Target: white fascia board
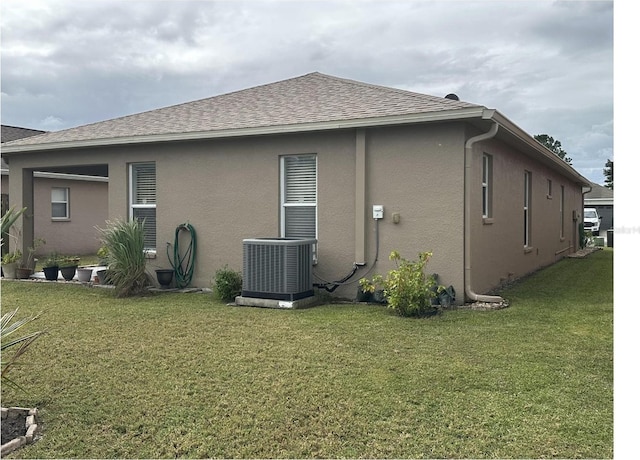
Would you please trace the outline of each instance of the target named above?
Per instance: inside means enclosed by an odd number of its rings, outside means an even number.
[[[493,116],[493,120],[499,123],[500,127],[511,135],[517,138],[538,152],[541,156],[554,163],[557,169],[562,170],[567,175],[583,185],[590,186],[590,181],[579,173],[569,164],[545,147],[532,136],[520,128],[499,112],[496,110]]]
[[[70,180],[79,181],[94,182],[107,182],[109,181],[108,177],[98,176],[84,175],[64,173],[44,172],[34,171],[33,175],[36,178],[45,178],[49,179]]]
[[[24,152],[109,146],[193,140],[201,140],[221,138],[282,134],[328,130],[386,126],[430,122],[459,120],[473,118],[486,118],[486,107],[480,106],[476,107],[447,111],[369,118],[323,122],[316,122],[248,128],[195,132],[122,137],[25,145],[19,146],[3,146],[4,153],[20,153]]]
[[[613,198],[586,198],[585,196],[585,206],[590,205],[594,206],[598,205],[601,206],[605,206],[609,205],[613,206],[614,202]]]

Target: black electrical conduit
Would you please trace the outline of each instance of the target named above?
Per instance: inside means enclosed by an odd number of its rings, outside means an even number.
[[[189,285],[193,276],[195,264],[196,246],[197,246],[195,230],[193,226],[187,222],[178,226],[175,231],[175,237],[173,247],[173,259],[169,253],[169,247],[172,245],[167,241],[167,256],[171,265],[174,270],[176,282],[176,287],[181,289]],[[182,255],[181,254],[179,243],[180,237],[180,233],[186,231],[189,235],[189,245]]]
[[[312,275],[323,283],[313,283],[313,286],[320,289],[324,289],[329,292],[334,292],[339,287],[345,285],[349,285],[360,281],[356,280],[348,281],[357,271],[360,267],[358,264],[354,263],[352,271],[342,279],[335,281],[328,281],[323,279],[315,273]],[[375,219],[376,223],[376,227],[375,231],[376,235],[376,252],[374,261],[369,268],[366,273],[363,274],[361,278],[367,276],[373,269],[378,261],[379,251],[379,219]]]

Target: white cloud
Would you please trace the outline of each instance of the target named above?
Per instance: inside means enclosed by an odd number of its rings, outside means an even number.
[[[2,44],[2,122],[34,128],[67,127],[97,121],[267,83],[315,71],[441,96],[454,91],[464,100],[495,108],[532,134],[547,133],[559,139],[579,170],[585,171],[614,147],[610,130],[594,135],[593,126],[610,126],[613,119],[613,3],[605,1],[569,2],[533,1],[255,1],[150,1],[94,0],[90,2],[6,0],[1,4]],[[586,176],[600,182],[600,177]]]

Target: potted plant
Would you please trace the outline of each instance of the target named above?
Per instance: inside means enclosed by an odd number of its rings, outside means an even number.
[[[10,252],[2,256],[2,270],[3,274],[6,279],[16,279],[16,270],[18,266],[19,262],[22,258],[22,254],[20,250],[15,250],[17,251]]]
[[[1,226],[0,233],[0,241],[4,244],[2,239],[5,235],[16,238],[14,235],[8,234],[10,230],[21,215],[25,212],[27,208],[23,208],[17,211],[15,207],[11,207],[1,216],[0,221]],[[2,271],[5,278],[15,278],[15,271],[19,260],[21,260],[22,255],[21,251],[17,250],[6,254],[2,257]]]
[[[74,278],[76,274],[76,270],[79,264],[79,258],[75,257],[62,257],[59,262],[59,266],[60,272],[66,281],[70,281]]]
[[[158,282],[161,288],[165,289],[170,287],[170,285],[173,279],[174,273],[174,269],[157,269],[155,270]]]
[[[43,264],[43,270],[46,280],[52,281],[56,281],[58,279],[59,265],[59,257],[56,252],[51,252]]]
[[[29,278],[31,274],[35,271],[36,260],[34,256],[38,248],[46,243],[45,239],[40,238],[36,238],[31,247],[28,248],[27,258],[22,259],[16,270],[16,277],[21,279],[25,279]]]
[[[424,317],[439,314],[442,307],[434,302],[437,292],[437,286],[436,275],[425,275],[424,269],[432,254],[431,252],[419,252],[417,260],[409,260],[402,258],[397,251],[391,251],[389,259],[395,262],[396,268],[389,271],[384,279],[379,273],[370,280],[363,277],[360,281],[360,286],[363,291],[374,293],[380,291],[379,286],[383,287],[382,293],[389,308],[395,311],[398,315],[408,317]]]

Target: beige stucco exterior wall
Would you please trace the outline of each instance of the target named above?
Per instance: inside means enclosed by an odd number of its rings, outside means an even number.
[[[168,268],[167,243],[173,245],[176,227],[184,222],[194,226],[197,236],[196,266],[192,286],[210,287],[216,270],[223,267],[242,270],[242,239],[280,236],[280,155],[317,153],[318,195],[318,262],[313,271],[325,280],[338,280],[350,272],[355,262],[365,262],[349,283],[333,293],[343,298],[355,298],[358,278],[386,272],[395,265],[387,259],[393,249],[412,260],[422,251],[434,252],[426,271],[440,274],[440,283],[454,286],[461,302],[464,294],[464,145],[469,133],[463,122],[293,134],[72,150],[55,153],[55,165],[107,164],[109,170],[108,217],[112,219],[128,217],[128,163],[155,161],[157,186],[157,256],[149,261],[149,270]],[[477,143],[473,151],[472,236],[472,289],[483,294],[509,277],[518,277],[555,261],[574,250],[577,227],[571,212],[582,208],[580,187],[496,139]],[[481,172],[483,151],[493,155],[493,220],[488,224],[481,216]],[[523,170],[533,172],[532,247],[525,251],[523,244]],[[52,154],[34,154],[12,157],[11,169],[51,166]],[[565,239],[560,238],[560,186],[565,185]],[[24,188],[20,174],[10,185],[13,204]],[[374,204],[384,206],[384,217],[376,226],[371,209]],[[553,195],[547,199],[547,178],[553,180]],[[374,264],[378,240],[378,262]]]
[[[441,284],[453,285],[460,297],[463,292],[463,178],[464,164],[463,160],[464,142],[462,124],[443,124],[414,127],[390,127],[370,131],[367,144],[368,170],[367,217],[371,219],[373,205],[384,205],[384,219],[379,222],[380,239],[379,260],[375,272],[384,274],[396,265],[388,259],[391,250],[397,250],[403,258],[415,260],[419,252],[430,251],[434,253],[425,270],[429,273],[438,273]],[[375,239],[375,223],[371,220],[369,224],[368,244],[370,259],[374,257]],[[399,223],[393,223],[393,213],[399,214]]]
[[[544,166],[509,146],[496,140],[483,142],[473,150],[473,198],[471,211],[472,245],[472,288],[479,293],[487,292],[502,282],[525,275],[542,267],[553,263],[576,250],[578,223],[572,219],[574,209],[581,215],[582,205],[581,187],[550,168]],[[482,217],[482,157],[484,153],[491,155],[493,166],[492,216],[489,220]],[[531,171],[531,242],[528,248],[524,248],[524,171]],[[561,237],[561,186],[565,188],[564,237]],[[552,194],[548,197],[548,179],[552,184]]]
[[[108,185],[105,181],[56,179],[40,177],[33,177],[33,184],[34,195],[33,212],[35,238],[43,238],[47,243],[38,248],[36,255],[41,256],[53,251],[63,254],[75,255],[94,254],[100,246],[95,226],[103,226],[108,215],[107,199]],[[51,191],[53,187],[69,188],[69,202],[70,218],[65,220],[55,220],[51,218]],[[8,176],[2,176],[2,193],[9,193],[10,189]],[[10,197],[11,202],[15,203],[14,198]]]
[[[34,222],[36,238],[42,238],[46,240],[46,244],[40,248],[39,252],[44,254],[55,251],[61,254],[74,255],[95,254],[100,246],[96,226],[104,227],[107,217],[107,202],[108,184],[103,182],[40,178],[36,177],[34,181],[34,207],[35,211]],[[69,219],[63,220],[56,220],[51,218],[51,191],[53,187],[69,188]]]

